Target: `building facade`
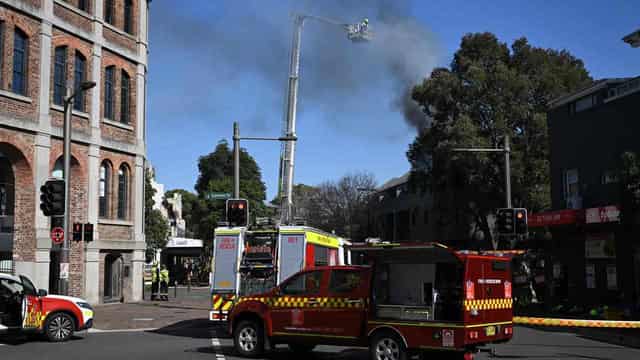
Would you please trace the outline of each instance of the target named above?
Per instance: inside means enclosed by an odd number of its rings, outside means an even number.
[[[640,142],[637,137],[640,132],[640,112],[637,105],[640,101],[640,78],[627,79],[606,79],[595,82],[592,86],[554,101],[548,114],[550,134],[552,212],[531,215],[529,223],[532,229],[546,227],[545,255],[545,273],[547,293],[554,304],[567,299],[571,303],[588,305],[603,304],[618,304],[627,308],[639,307],[640,281],[640,241],[635,231],[621,225],[620,207],[622,186],[620,180],[621,155],[625,152],[640,152]]]
[[[410,172],[406,172],[403,176],[391,179],[378,188],[372,195],[370,199],[370,223],[373,228],[371,232],[384,241],[398,242],[402,241],[421,242],[435,241],[433,234],[433,225],[429,215],[432,208],[432,198],[430,193],[410,190],[409,181]]]
[[[71,222],[95,223],[94,241],[89,243],[71,242],[69,278],[71,295],[84,297],[92,303],[115,301],[135,301],[141,299],[145,243],[143,227],[144,219],[145,105],[148,44],[148,0],[0,0],[0,270],[29,275],[38,287],[56,293],[57,287],[59,248],[50,241],[51,220],[39,211],[40,187],[49,177],[62,176],[63,102],[66,84],[77,86],[84,81],[93,81],[98,85],[75,98],[72,115]]]

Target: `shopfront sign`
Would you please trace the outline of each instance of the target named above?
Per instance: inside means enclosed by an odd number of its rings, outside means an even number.
[[[615,244],[615,238],[613,233],[587,233],[585,236],[585,258],[590,259],[615,259],[616,255]]]
[[[601,207],[593,208],[589,208],[585,210],[585,219],[587,224],[596,223],[601,223],[616,222],[620,220],[620,211],[617,205],[612,205],[610,206]]]
[[[582,216],[582,210],[577,209],[568,209],[564,210],[552,211],[540,213],[535,213],[529,214],[528,219],[528,227],[540,227],[558,225],[562,225],[575,224],[581,222]]]

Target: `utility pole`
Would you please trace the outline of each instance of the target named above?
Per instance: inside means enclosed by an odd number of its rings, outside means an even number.
[[[234,182],[233,199],[240,199],[239,190],[239,182],[240,182],[239,178],[240,156],[239,157],[240,149],[240,143],[239,126],[237,122],[233,122],[233,151],[234,173]]]

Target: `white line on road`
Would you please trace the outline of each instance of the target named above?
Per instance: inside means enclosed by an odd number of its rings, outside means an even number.
[[[214,346],[214,351],[216,351],[215,356],[216,354],[216,360],[225,360],[225,358],[224,354],[218,353],[216,352],[219,351],[220,351],[221,344],[219,339],[217,338],[212,338],[211,341],[213,348]]]
[[[87,331],[90,333],[104,333],[125,332],[140,332],[153,331],[158,329],[156,328],[144,328],[124,329],[113,329],[105,330],[93,328],[92,328]]]

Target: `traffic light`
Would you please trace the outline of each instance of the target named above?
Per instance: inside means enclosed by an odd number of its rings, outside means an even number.
[[[85,223],[84,226],[84,241],[87,242],[91,242],[93,241],[93,237],[94,225],[91,223]]]
[[[523,208],[516,208],[515,210],[514,208],[515,218],[515,233],[518,234],[526,234],[528,231],[528,229],[527,210]]]
[[[228,199],[226,204],[227,216],[227,220],[230,226],[248,226],[249,215],[248,202],[246,199]]]
[[[40,208],[45,216],[57,216],[64,215],[65,211],[65,184],[64,180],[47,180],[44,185],[40,187],[41,194],[40,198],[41,202]]]
[[[515,219],[515,209],[511,208],[502,208],[497,210],[496,227],[498,234],[505,235],[515,235],[514,217]]]
[[[82,224],[80,223],[74,223],[73,226],[73,241],[82,241]]]

